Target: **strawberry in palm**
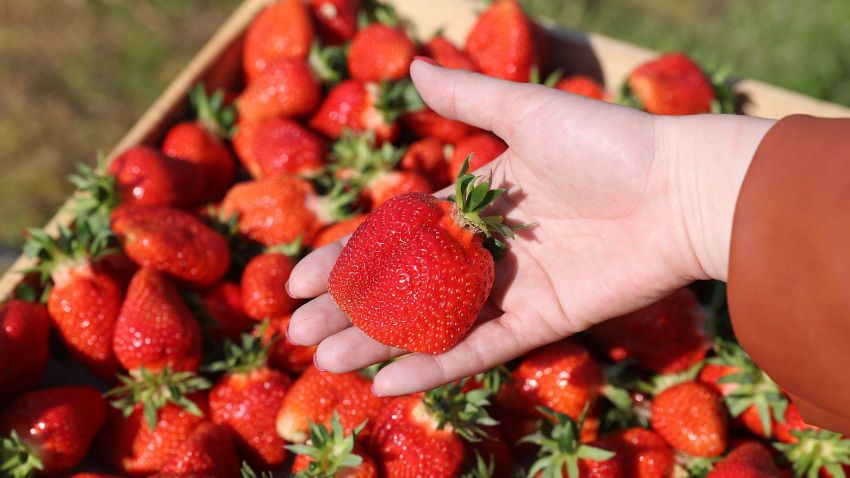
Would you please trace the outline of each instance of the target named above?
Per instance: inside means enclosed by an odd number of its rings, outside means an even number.
[[[345,432],[336,411],[327,428],[322,424],[310,423],[310,438],[306,444],[290,445],[286,448],[296,454],[291,472],[298,478],[320,477],[325,478],[377,478],[377,467],[373,460],[361,449],[357,445],[357,436],[365,426],[365,422],[348,433]]]
[[[0,369],[0,405],[17,394],[36,385],[44,372],[48,359],[49,318],[46,308],[42,305],[21,300],[14,299],[0,305],[0,361],[3,365]],[[22,361],[20,357],[27,357]]]
[[[233,138],[233,145],[240,160],[252,176],[256,178],[285,174],[315,173],[323,167],[326,150],[324,141],[314,133],[297,122],[287,118],[271,118],[259,122],[241,121]]]
[[[485,239],[498,248],[500,244],[492,236],[513,237],[512,229],[502,224],[500,215],[485,217],[480,214],[504,191],[499,189],[491,190],[488,181],[480,182],[464,168],[458,178],[454,201],[440,201],[428,194],[410,193],[394,197],[375,210],[353,234],[340,255],[330,274],[329,291],[335,302],[352,320],[355,326],[379,342],[408,350],[436,354],[449,349],[462,339],[473,324],[490,292],[494,279],[494,265],[492,253],[483,247]]]
[[[31,230],[25,250],[29,256],[40,261],[36,267],[45,282],[48,276],[53,284],[47,302],[50,319],[63,342],[73,357],[87,368],[105,380],[111,381],[120,368],[112,348],[114,327],[122,305],[123,293],[121,283],[95,260],[105,252],[108,236],[102,234],[96,235],[84,222],[78,224],[74,233],[61,226],[58,231],[59,237],[55,239],[42,230]]]
[[[671,386],[663,390],[653,399],[651,423],[653,430],[663,437],[674,449],[699,457],[718,457],[725,451],[728,441],[728,432],[727,413],[722,401],[722,396],[707,386],[695,381],[688,381]]]
[[[225,359],[208,366],[209,371],[226,371],[210,392],[209,401],[212,421],[225,426],[232,432],[238,449],[252,466],[265,469],[274,468],[282,464],[286,457],[283,439],[275,432],[275,414],[291,382],[287,376],[267,366],[268,346],[263,344],[262,331],[258,336],[243,334],[241,344],[229,343],[225,344]],[[268,327],[267,323],[260,327]]]
[[[533,41],[529,23],[518,2],[514,0],[498,0],[491,5],[478,19],[466,39],[466,53],[484,74],[511,81],[528,82],[534,58]]]
[[[245,72],[249,83],[277,59],[306,60],[314,35],[313,28],[309,13],[305,5],[299,0],[278,0],[264,9],[253,21],[246,31],[242,57]]]
[[[67,472],[82,461],[91,443],[104,421],[106,406],[98,391],[90,387],[57,387],[38,390],[21,395],[6,408],[0,417],[0,476],[26,477],[35,472],[50,476]]]

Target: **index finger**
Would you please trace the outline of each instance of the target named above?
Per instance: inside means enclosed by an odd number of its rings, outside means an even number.
[[[291,273],[289,280],[286,285],[287,292],[291,297],[308,299],[319,296],[327,291],[329,275],[335,263],[343,248],[344,242],[348,238],[324,246],[310,253],[296,264]]]

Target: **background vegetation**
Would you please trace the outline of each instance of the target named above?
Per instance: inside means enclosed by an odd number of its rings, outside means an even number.
[[[235,0],[28,0],[0,2],[0,213],[0,272],[17,252],[22,228],[43,225],[71,190],[65,179],[77,161],[93,161],[96,150],[108,150],[140,115],[239,2]],[[850,105],[850,1],[840,0],[522,0],[531,13],[546,16],[571,27],[596,31],[659,50],[682,50],[708,61],[729,64],[737,75],[753,77],[831,101]]]

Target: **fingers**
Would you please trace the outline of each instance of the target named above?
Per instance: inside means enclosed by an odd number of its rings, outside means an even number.
[[[296,264],[287,283],[286,288],[289,295],[294,298],[313,298],[327,291],[328,278],[337,258],[341,252],[343,246],[342,242],[335,242],[313,251]]]
[[[343,373],[360,369],[367,366],[394,358],[407,353],[404,350],[384,345],[372,339],[354,327],[350,327],[323,340],[316,351],[315,362],[318,368],[335,373]]]
[[[349,318],[341,311],[328,293],[325,293],[303,305],[293,313],[287,332],[288,339],[294,344],[307,346],[316,345],[326,338],[351,326]]]

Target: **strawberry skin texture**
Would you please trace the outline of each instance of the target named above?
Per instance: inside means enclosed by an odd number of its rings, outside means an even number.
[[[378,468],[374,460],[363,450],[356,447],[354,453],[362,458],[363,462],[355,467],[347,467],[340,470],[334,476],[329,478],[378,478]],[[313,458],[307,455],[296,455],[291,471],[293,475],[299,472],[307,470]]]
[[[769,450],[763,444],[753,441],[747,441],[733,449],[725,458],[715,465],[712,471],[708,474],[706,478],[779,478],[779,471]]]
[[[513,380],[504,387],[498,396],[498,403],[504,408],[526,416],[533,416],[537,414],[535,407],[543,406],[577,419],[586,405],[594,403],[603,381],[602,370],[584,346],[572,340],[564,340],[538,349],[529,353],[516,370],[512,372]]]
[[[29,392],[20,396],[7,407],[0,418],[0,435],[6,436],[14,429],[23,444],[42,461],[43,468],[38,474],[54,475],[66,472],[80,463],[86,454],[91,442],[104,422],[106,411],[106,405],[98,390],[91,387],[80,386],[47,388]]]
[[[310,9],[316,21],[316,25],[320,35],[325,42],[331,44],[341,44],[348,40],[352,39],[357,31],[357,15],[359,8],[360,0],[310,0]]]
[[[47,309],[42,305],[19,300],[11,300],[0,306],[0,361],[3,365],[0,369],[0,404],[37,384],[40,380],[46,366],[48,358],[49,319]],[[26,356],[26,361],[20,358]]]
[[[218,282],[228,270],[230,263],[230,256],[227,241],[219,234],[190,213],[165,207],[152,207],[122,206],[112,214],[112,229],[120,238],[126,254],[135,262],[141,266],[148,267],[167,273],[174,278],[192,287],[205,288]]]
[[[234,341],[238,340],[241,334],[251,328],[254,324],[253,319],[246,314],[242,306],[242,293],[239,285],[232,282],[222,282],[205,292],[202,298],[206,314],[213,320],[214,324],[207,329],[219,338],[226,338]]]
[[[374,419],[369,449],[379,465],[380,475],[389,478],[410,478],[424,476],[436,478],[458,476],[462,468],[466,455],[463,441],[449,429],[437,430],[437,422],[428,412],[422,402],[421,394],[397,397],[385,406]]]
[[[344,237],[354,232],[359,226],[366,219],[367,215],[361,214],[324,228],[315,238],[312,244],[313,248],[318,248],[323,246],[340,240]]]
[[[651,305],[622,317],[610,320],[589,329],[586,334],[595,348],[615,362],[632,358],[638,367],[651,372],[660,373],[674,373],[686,370],[704,358],[709,346],[702,329],[705,318],[704,314],[700,309],[695,295],[690,289],[684,288]]]
[[[199,204],[203,193],[204,184],[197,179],[203,175],[201,168],[195,163],[179,160],[166,156],[154,148],[142,144],[130,148],[119,155],[108,165],[107,172],[115,178],[117,190],[122,203],[127,205],[189,207]]]
[[[556,89],[593,99],[604,100],[606,96],[604,89],[597,81],[587,76],[581,75],[576,75],[561,79],[555,86]]]
[[[240,462],[233,445],[230,434],[226,428],[208,422],[204,422],[197,426],[185,442],[180,443],[163,466],[160,474],[154,476],[162,478],[166,476],[184,477],[191,476],[202,476],[206,478],[227,478],[239,476]]]
[[[409,72],[409,67],[416,53],[416,46],[401,29],[389,27],[380,23],[374,23],[357,32],[351,43],[347,59],[348,70],[353,79],[365,82],[379,82],[385,80],[396,80],[406,77]]]
[[[436,188],[440,188],[447,185],[451,182],[449,177],[448,164],[448,160],[446,157],[446,147],[444,143],[432,137],[428,137],[417,141],[411,144],[400,161],[400,166],[401,170],[418,172],[428,179],[432,186]]]
[[[459,225],[453,215],[453,203],[438,200],[428,194],[408,193],[392,198],[376,209],[352,235],[331,271],[329,282],[329,292],[338,306],[349,316],[356,327],[379,342],[406,350],[436,354],[449,349],[462,339],[474,322],[490,292],[494,279],[493,257],[482,245],[481,237]]]
[[[666,389],[654,398],[652,405],[651,426],[660,435],[675,449],[695,456],[710,457],[720,456],[726,448],[728,441],[728,427],[726,410],[723,404],[721,395],[710,388],[698,382],[685,382]]]
[[[460,49],[444,37],[440,35],[435,35],[425,46],[425,50],[428,56],[437,62],[440,66],[451,69],[459,69],[463,70],[476,71],[476,66]]]
[[[469,154],[473,154],[469,161],[469,170],[474,171],[493,161],[500,156],[503,152],[507,150],[507,146],[501,139],[490,133],[482,133],[469,136],[462,139],[456,143],[449,165],[449,177],[453,178],[457,176],[465,161]]]
[[[368,84],[354,80],[347,80],[334,87],[327,95],[317,111],[309,122],[310,127],[333,139],[340,137],[344,129],[349,129],[355,132],[370,130],[374,131],[377,144],[393,140],[399,135],[399,127],[397,123],[388,123],[380,112],[374,106],[376,102],[376,93],[368,90],[377,88],[377,84]]]
[[[599,440],[601,447],[615,452],[618,460],[622,464],[624,477],[635,478],[666,478],[671,476],[675,465],[675,458],[672,450],[660,435],[648,429],[636,427],[617,431]]]
[[[254,257],[245,268],[241,281],[241,287],[244,309],[249,316],[256,320],[261,321],[269,317],[276,317],[288,314],[296,308],[298,301],[289,296],[286,291],[286,284],[295,265],[294,261],[286,255],[281,253],[265,253]]]
[[[235,174],[235,161],[230,151],[221,139],[210,132],[199,122],[183,122],[171,127],[166,134],[162,144],[162,151],[168,156],[199,165],[203,178],[204,189],[203,200],[207,202],[220,199],[233,181]]]
[[[238,449],[251,465],[257,468],[268,469],[277,467],[283,463],[287,454],[284,441],[275,431],[275,419],[277,410],[291,383],[290,377],[266,367],[262,366],[249,372],[236,372],[225,375],[209,393],[209,403],[212,421],[225,426],[232,432]]]
[[[237,108],[241,118],[251,121],[259,121],[280,116],[294,117],[307,115],[315,109],[320,99],[320,85],[306,61],[281,59],[270,64],[250,83],[237,100]]]
[[[142,268],[134,277],[130,285],[115,326],[113,346],[118,361],[126,369],[132,371],[142,367],[149,371],[158,371],[167,366],[174,370],[196,370],[201,360],[201,331],[197,321],[183,302],[177,290],[163,275],[151,268]]]
[[[232,142],[241,162],[255,178],[284,174],[312,173],[322,169],[327,149],[323,140],[315,134],[295,121],[285,118],[273,118],[259,122],[241,121]]]
[[[528,82],[534,57],[532,34],[528,21],[520,5],[515,0],[501,0],[494,3],[480,16],[467,37],[465,49],[468,56],[479,68],[481,72],[487,75],[511,81]]]
[[[349,433],[365,421],[370,421],[357,439],[367,440],[376,414],[389,402],[388,398],[376,397],[371,391],[372,382],[356,372],[337,374],[320,371],[311,365],[292,385],[284,398],[277,416],[277,433],[290,443],[303,443],[309,438],[309,421],[329,425],[335,410],[339,412],[339,419],[344,429],[345,433]]]
[[[106,381],[111,381],[120,368],[112,348],[115,324],[122,306],[123,292],[120,284],[109,274],[98,270],[86,261],[85,263],[62,266],[51,275],[54,285],[49,295],[47,304],[51,321],[68,350],[77,361]]]
[[[281,59],[303,60],[307,58],[314,33],[311,19],[307,9],[300,0],[279,0],[266,8],[255,18],[246,31],[242,57],[245,72],[249,83],[276,60]]]
[[[309,243],[323,226],[332,221],[320,218],[319,198],[315,193],[313,186],[308,181],[292,176],[282,175],[245,182],[235,185],[228,193],[222,203],[221,212],[227,217],[237,214],[239,232],[247,238],[267,246],[291,243],[300,237],[305,243]]]
[[[461,122],[443,117],[427,107],[419,111],[410,113],[403,116],[402,120],[407,128],[420,138],[434,138],[441,141],[449,143],[454,143],[479,130],[474,127]]]
[[[427,178],[417,172],[396,170],[387,172],[380,175],[370,182],[367,192],[373,209],[378,207],[394,197],[406,193],[429,193],[434,190]]]
[[[316,348],[315,346],[304,346],[292,344],[286,337],[286,331],[292,314],[287,315],[279,318],[271,318],[271,324],[266,330],[266,338],[270,340],[272,336],[276,333],[278,338],[271,346],[269,353],[268,363],[273,368],[296,377],[313,364],[313,358]]]
[[[654,114],[673,115],[685,115],[711,112],[711,103],[715,98],[713,87],[699,66],[688,57],[680,53],[671,53],[662,56],[635,69],[628,78],[628,86],[640,101],[646,111]]]

